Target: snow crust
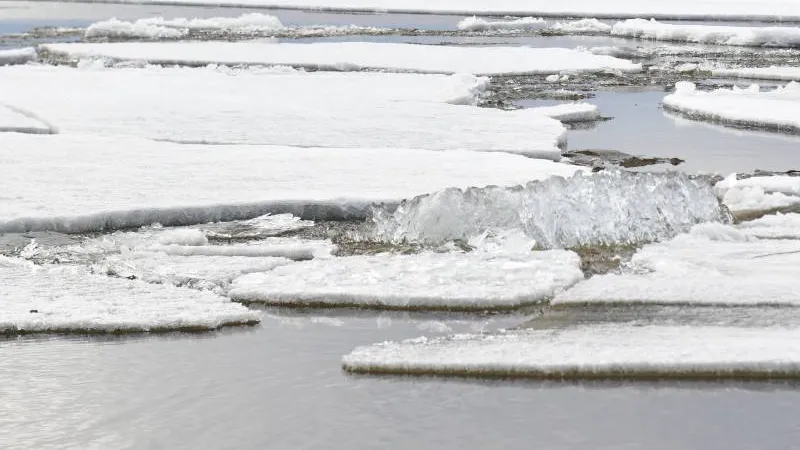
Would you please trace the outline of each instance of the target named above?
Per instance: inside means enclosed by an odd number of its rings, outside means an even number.
[[[285,43],[243,42],[208,42],[133,42],[107,43],[69,43],[47,44],[42,46],[46,51],[76,59],[87,58],[109,58],[115,60],[131,60],[159,64],[177,64],[200,65],[214,64],[237,65],[285,65],[323,70],[356,71],[364,69],[443,74],[466,73],[489,75],[557,73],[563,71],[596,72],[611,70],[626,72],[641,72],[641,65],[613,57],[560,48],[450,46],[397,43],[351,42]]]
[[[330,149],[242,145],[214,146],[166,143],[139,139],[69,135],[35,136],[0,132],[0,146],[3,150],[3,194],[0,200],[0,231],[52,230],[66,232],[82,232],[136,227],[157,222],[166,225],[185,225],[252,218],[267,213],[292,213],[298,217],[323,219],[364,218],[373,202],[397,203],[402,199],[452,186],[508,185],[558,175],[568,175],[577,170],[574,166],[501,153],[461,152],[436,152],[400,149]]]
[[[302,147],[408,148],[442,150],[502,151],[559,160],[566,129],[559,122],[528,110],[505,111],[472,106],[488,87],[489,79],[462,74],[453,76],[380,73],[307,73],[290,70],[238,70],[223,68],[159,68],[81,69],[47,66],[12,66],[0,69],[0,102],[40,114],[64,133],[81,133],[116,136],[137,136],[178,142],[288,145]],[[70,86],[69,95],[64,95],[64,86]]]
[[[664,106],[692,118],[715,121],[732,125],[765,128],[787,132],[800,133],[800,117],[797,113],[800,109],[800,83],[792,82],[771,92],[761,91],[758,85],[752,85],[746,89],[735,87],[728,89],[723,88],[708,92],[699,91],[692,82],[678,82],[674,93],[664,97]]]
[[[608,0],[601,2],[594,0],[573,0],[569,2],[553,2],[549,0],[496,0],[492,2],[480,0],[265,0],[99,0],[111,3],[122,3],[219,6],[227,6],[344,11],[451,14],[455,15],[530,16],[621,18],[652,17],[659,19],[672,19],[793,20],[800,19],[800,11],[795,0],[735,0],[676,0],[668,2],[647,2],[628,0]]]
[[[0,49],[0,66],[16,64],[23,64],[37,59],[37,52],[35,48],[31,47],[26,48],[10,49]]]
[[[800,46],[800,28],[794,27],[766,27],[675,24],[660,23],[654,19],[649,20],[641,19],[631,19],[616,23],[611,31],[612,35],[617,36],[656,40],[686,42],[722,45],[745,46],[786,47],[792,48]]]
[[[718,196],[733,214],[763,211],[770,211],[775,209],[788,207],[796,204],[800,205],[800,177],[782,176],[757,176],[738,180],[736,174],[731,174],[723,180],[717,183],[714,188]]]
[[[530,108],[534,111],[563,122],[570,122],[593,121],[601,118],[599,108],[595,105],[587,103],[566,103],[560,105]]]
[[[510,31],[514,32],[521,31],[549,30],[575,34],[586,34],[607,33],[611,31],[611,26],[593,18],[584,19],[572,21],[562,21],[552,22],[540,17],[528,17],[506,20],[490,20],[473,16],[461,20],[457,25],[458,29],[464,31],[474,31],[478,32],[497,31]]]
[[[653,174],[605,171],[589,175],[577,174],[569,178],[556,177],[511,188],[495,187],[444,190],[405,201],[394,211],[378,208],[373,214],[374,229],[372,239],[394,242],[416,242],[435,245],[454,240],[467,240],[477,235],[498,230],[520,230],[535,241],[537,246],[545,248],[567,248],[579,246],[614,244],[630,244],[669,238],[697,223],[722,220],[724,215],[710,185],[678,173]]]
[[[37,332],[122,332],[185,330],[209,330],[228,325],[260,322],[260,314],[210,292],[201,292],[164,285],[160,285],[90,274],[87,268],[74,266],[35,266],[21,260],[2,257],[0,261],[0,296],[3,300],[3,307],[0,311],[0,334],[13,334]]]
[[[269,272],[245,275],[235,280],[229,295],[234,301],[263,303],[280,305],[357,306],[396,309],[444,309],[467,310],[502,309],[514,308],[548,299],[556,292],[583,279],[578,255],[568,251],[554,251],[507,253],[472,252],[424,253],[412,255],[382,254],[307,261],[279,267]]]
[[[638,251],[622,274],[594,276],[553,299],[553,305],[598,303],[692,304],[721,305],[781,305],[800,306],[800,291],[797,287],[798,264],[800,264],[800,240],[757,239],[768,234],[762,229],[766,222],[761,222],[761,231],[746,227],[742,230],[724,224],[705,224],[696,226],[688,233],[677,237],[671,241],[647,245]]]
[[[12,132],[34,134],[50,134],[51,130],[49,126],[43,123],[37,119],[26,115],[19,111],[4,105],[0,102],[0,132]]]
[[[412,339],[400,342],[386,342],[357,348],[343,358],[343,369],[353,372],[463,376],[490,376],[587,379],[596,378],[684,378],[688,379],[796,377],[800,372],[800,330],[789,328],[752,329],[728,327],[694,326],[624,326],[604,324],[556,330],[530,330],[497,334],[456,335],[448,337]]]
[[[800,81],[800,67],[790,66],[772,66],[768,67],[753,67],[731,68],[716,68],[711,71],[714,76],[726,77],[747,78],[756,79],[786,81]]]
[[[113,38],[132,38],[173,39],[187,37],[191,31],[206,31],[221,32],[233,34],[250,34],[281,30],[285,28],[277,17],[259,13],[249,13],[237,17],[183,18],[166,19],[162,17],[155,17],[139,19],[135,21],[122,21],[115,18],[91,24],[85,31],[85,38],[96,38],[100,37]]]

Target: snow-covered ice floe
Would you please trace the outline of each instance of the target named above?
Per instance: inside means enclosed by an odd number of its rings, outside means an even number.
[[[760,90],[759,85],[753,85],[746,89],[737,88],[727,89],[723,88],[708,92],[699,91],[694,84],[689,82],[678,82],[674,93],[666,96],[663,101],[665,108],[680,113],[690,118],[713,121],[736,126],[754,127],[794,133],[800,133],[800,83],[791,82],[787,85],[768,92]]]
[[[454,240],[466,240],[492,230],[519,230],[535,240],[537,246],[545,248],[564,248],[598,245],[632,244],[668,238],[698,223],[724,220],[725,216],[710,185],[678,173],[653,174],[618,171],[606,171],[589,175],[577,174],[569,178],[556,177],[511,188],[495,187],[444,190],[405,201],[394,211],[377,208],[373,213],[374,230],[371,239],[393,242],[416,242],[435,245]]]
[[[452,186],[511,185],[555,175],[569,175],[578,170],[575,166],[507,154],[457,151],[445,152],[399,149],[343,149],[280,147],[244,145],[218,146],[179,144],[131,138],[60,135],[37,136],[0,132],[0,146],[3,150],[2,198],[0,202],[0,231],[55,230],[65,232],[80,232],[126,228],[152,224],[181,225],[247,219],[268,213],[292,213],[298,217],[325,219],[364,218],[373,202],[397,203],[402,199]]]
[[[580,122],[597,120],[601,118],[599,108],[595,105],[587,103],[567,103],[558,105],[530,108],[534,111],[563,122]]]
[[[569,49],[559,48],[449,46],[396,43],[350,42],[286,43],[244,42],[210,42],[131,42],[109,43],[60,43],[42,45],[42,49],[54,55],[64,55],[72,59],[91,58],[106,58],[116,61],[144,61],[155,64],[182,64],[194,66],[212,64],[239,65],[285,65],[323,70],[354,71],[366,69],[426,73],[468,73],[486,75],[558,73],[562,71],[597,72],[608,70],[627,72],[641,72],[641,65],[626,60]]]
[[[25,48],[13,49],[0,50],[0,66],[16,64],[22,64],[33,61],[37,58],[37,52],[35,48],[29,47]]]
[[[34,112],[46,119],[64,133],[83,133],[118,136],[138,136],[178,142],[264,144],[309,147],[414,148],[418,149],[500,151],[559,160],[566,130],[560,122],[533,111],[522,110],[508,111],[473,106],[488,88],[489,79],[462,74],[450,76],[421,74],[301,72],[290,69],[164,68],[157,67],[95,70],[47,66],[11,66],[0,69],[0,102]],[[64,86],[70,86],[70,95],[64,95]]]
[[[712,69],[712,74],[716,76],[723,77],[743,78],[767,80],[788,81],[800,81],[800,67],[792,66],[772,66],[768,67],[753,67],[731,68],[716,68]]]
[[[490,2],[483,0],[267,0],[96,0],[111,3],[121,3],[220,6],[367,12],[422,13],[464,15],[586,17],[609,18],[624,18],[649,17],[664,19],[794,20],[800,19],[800,11],[795,0],[741,0],[734,2],[727,0],[681,0],[650,2],[634,2],[630,0],[608,0],[600,2],[593,0],[572,0],[568,2],[554,2],[550,0],[497,0]]]
[[[570,21],[559,21],[553,22],[540,17],[527,17],[514,19],[500,20],[490,20],[474,16],[463,19],[457,24],[457,28],[462,31],[488,32],[489,31],[509,31],[513,32],[524,31],[544,30],[553,31],[571,34],[588,34],[607,33],[611,31],[612,26],[593,18]]]
[[[616,23],[611,31],[612,35],[617,36],[656,40],[739,46],[789,47],[788,48],[800,47],[800,28],[794,27],[768,27],[728,26],[660,23],[655,20],[632,19]]]
[[[3,300],[3,307],[0,311],[0,334],[18,334],[44,332],[108,333],[154,331],[203,331],[230,325],[254,324],[260,321],[260,314],[216,294],[142,282],[91,274],[86,268],[75,266],[36,266],[19,259],[0,258],[0,296]]]
[[[344,257],[325,260],[314,260],[278,267],[269,272],[249,274],[235,280],[229,294],[233,300],[248,303],[300,306],[348,306],[393,309],[434,309],[467,310],[510,309],[540,302],[549,298],[556,292],[583,279],[578,255],[570,251],[554,250],[505,254],[478,251],[469,253],[452,252],[444,253],[427,252],[411,255],[384,254]]]
[[[717,183],[714,188],[717,194],[721,200],[735,216],[744,218],[796,205],[800,206],[800,177],[794,177],[786,175],[760,176],[738,179],[736,174],[731,174],[723,180]]]
[[[162,17],[143,18],[132,22],[119,20],[115,18],[91,24],[85,31],[85,37],[90,38],[104,37],[111,38],[135,38],[174,39],[187,37],[193,31],[215,32],[233,34],[252,34],[283,30],[284,26],[276,16],[258,13],[251,13],[235,17],[187,18],[180,18],[166,19]]]
[[[635,253],[631,261],[620,274],[595,276],[556,296],[552,302],[554,306],[579,305],[591,303],[725,305],[767,305],[800,306],[800,291],[797,284],[800,261],[800,241],[793,239],[774,239],[767,227],[769,222],[764,221],[741,229],[721,224],[705,224],[696,226],[687,234],[681,235],[671,241],[647,245]],[[771,239],[760,239],[756,236],[769,237]]]
[[[50,134],[55,132],[49,126],[36,118],[30,116],[19,110],[4,105],[0,102],[0,132],[12,132],[34,134]]]
[[[484,335],[459,335],[435,338],[420,338],[397,342],[386,342],[357,348],[343,358],[343,368],[350,372],[382,374],[463,376],[474,377],[520,377],[558,379],[716,379],[730,378],[743,379],[800,378],[800,330],[793,328],[750,328],[695,326],[625,326],[604,324],[552,330],[531,330]]]

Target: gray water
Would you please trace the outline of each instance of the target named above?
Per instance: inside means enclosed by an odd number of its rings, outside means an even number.
[[[130,338],[42,338],[0,342],[0,448],[29,449],[69,448],[194,449],[366,449],[370,448],[559,449],[789,449],[800,440],[800,391],[787,384],[674,384],[558,383],[448,380],[419,378],[376,378],[347,376],[339,370],[340,357],[357,345],[433,333],[416,328],[431,319],[404,315],[362,316],[339,315],[340,326],[310,323],[309,318],[268,319],[259,327],[196,336],[182,335]],[[482,320],[459,319],[438,318],[460,332],[482,326]],[[522,320],[518,317],[492,321],[490,328]]]

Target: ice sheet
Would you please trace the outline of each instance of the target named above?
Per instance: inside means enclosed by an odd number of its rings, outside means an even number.
[[[731,68],[716,68],[712,69],[713,75],[721,77],[731,77],[770,80],[787,81],[800,81],[800,67],[788,66],[771,66],[769,67],[753,67]]]
[[[796,204],[800,205],[800,177],[782,176],[756,176],[737,180],[737,174],[731,174],[723,180],[717,183],[714,188],[721,201],[735,214],[740,215],[761,211],[770,211],[776,209],[788,207]]]
[[[90,274],[86,268],[73,266],[36,266],[17,259],[0,258],[0,296],[3,300],[3,307],[0,311],[0,334],[15,334],[39,332],[85,332],[94,333],[186,330],[198,331],[218,328],[222,326],[257,323],[260,319],[260,314],[212,293]]]
[[[36,59],[37,57],[37,52],[35,48],[27,47],[28,48],[8,49],[0,49],[0,66],[15,64],[23,64]]]
[[[549,0],[496,0],[490,3],[483,0],[97,0],[103,2],[118,3],[223,6],[260,7],[298,9],[377,12],[433,13],[437,14],[535,16],[622,18],[651,17],[665,19],[735,19],[788,20],[800,19],[800,11],[795,0],[681,0],[650,2],[635,0],[608,0],[601,2],[594,0],[573,0],[569,2],[553,2]]]
[[[240,42],[126,42],[122,43],[63,43],[42,45],[42,50],[76,59],[101,57],[121,61],[144,61],[157,64],[178,64],[199,65],[214,64],[237,65],[285,65],[323,70],[354,71],[366,69],[426,73],[468,73],[485,75],[558,73],[563,71],[596,72],[611,70],[626,72],[640,72],[641,65],[613,57],[560,48],[534,48],[528,47],[423,45],[398,43],[348,42],[287,43]]]
[[[121,21],[115,18],[91,24],[86,30],[85,37],[90,38],[102,37],[123,38],[148,38],[157,39],[186,37],[193,30],[230,33],[231,34],[249,34],[280,30],[285,28],[277,17],[270,15],[258,13],[250,13],[238,17],[184,18],[166,19],[162,17],[145,18],[130,22],[126,21]]]
[[[764,128],[787,132],[800,133],[800,116],[796,112],[800,110],[800,84],[794,82],[770,92],[762,92],[757,84],[747,88],[719,89],[709,92],[698,91],[692,82],[678,82],[674,93],[664,97],[664,106],[692,118],[707,120],[738,126]]]
[[[507,111],[472,106],[487,88],[488,79],[465,75],[452,76],[380,73],[307,73],[290,70],[232,70],[221,68],[80,69],[46,66],[13,66],[0,69],[0,102],[38,113],[64,133],[84,133],[119,136],[137,136],[182,142],[266,144],[311,147],[413,148],[437,150],[455,150],[506,151],[551,159],[561,159],[558,145],[564,141],[565,129],[560,122],[526,110]],[[65,95],[63,86],[70,86],[69,95]]]
[[[648,245],[637,251],[623,273],[592,277],[553,299],[553,305],[596,303],[622,303],[716,305],[781,305],[800,306],[800,290],[797,283],[800,260],[800,240],[756,239],[749,230],[740,231],[731,226],[719,224],[705,224],[694,227],[690,233],[679,236],[672,241]]]
[[[557,330],[531,330],[501,334],[458,335],[431,339],[421,338],[398,342],[386,342],[357,348],[343,358],[343,369],[353,372],[422,375],[551,378],[556,379],[595,379],[599,378],[632,379],[676,378],[685,379],[750,378],[795,378],[800,376],[800,330],[793,328],[748,329],[731,327],[685,326],[640,326],[594,325]]]
[[[0,199],[0,231],[51,230],[77,232],[135,227],[159,222],[165,225],[183,225],[250,218],[267,213],[293,213],[297,216],[311,219],[364,218],[371,202],[395,203],[401,199],[451,186],[512,185],[529,180],[569,174],[578,169],[574,166],[501,153],[463,152],[438,152],[398,149],[331,149],[257,146],[209,146],[155,142],[141,139],[64,135],[35,136],[0,132],[0,146],[3,150],[3,193]]]
[[[786,47],[792,48],[800,46],[800,28],[794,27],[767,27],[729,26],[685,24],[670,24],[657,22],[654,18],[650,20],[640,19],[631,19],[616,23],[611,31],[612,35],[617,36],[656,40],[686,42],[722,45],[745,46]]]
[[[565,33],[584,34],[605,33],[610,32],[611,26],[593,18],[571,21],[562,21],[552,22],[540,17],[527,17],[515,19],[497,20],[490,20],[473,16],[461,20],[457,25],[458,30],[467,31],[485,32],[492,31],[508,31],[512,32],[523,31],[546,30],[559,31]]]
[[[774,215],[768,215],[758,219],[741,223],[738,226],[739,230],[744,234],[761,238],[774,239],[800,239],[800,214],[795,213],[785,214],[778,214]]]
[[[396,309],[442,309],[465,310],[508,309],[539,302],[549,298],[556,292],[583,279],[578,255],[567,251],[550,251],[503,254],[476,252],[425,253],[410,255],[382,254],[307,261],[277,268],[269,272],[245,275],[235,280],[229,294],[234,301],[300,306],[351,306]]]
[[[13,132],[33,134],[51,134],[51,128],[37,119],[26,115],[20,111],[6,106],[0,103],[0,132]]]

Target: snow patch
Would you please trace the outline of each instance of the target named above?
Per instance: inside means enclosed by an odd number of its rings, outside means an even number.
[[[251,13],[236,17],[188,18],[165,19],[161,17],[143,18],[132,22],[119,20],[115,18],[91,24],[85,31],[85,38],[135,38],[158,39],[175,39],[187,37],[191,31],[201,31],[220,32],[232,34],[248,34],[261,33],[286,29],[277,17],[259,13]]]
[[[650,20],[640,19],[632,19],[616,23],[611,31],[612,35],[617,36],[656,40],[688,42],[696,43],[722,45],[741,46],[786,47],[792,48],[800,46],[800,28],[792,27],[766,27],[669,24],[657,22],[654,18]]]
[[[721,77],[727,77],[744,78],[768,80],[789,81],[800,81],[800,67],[790,66],[772,66],[768,67],[717,68],[712,69],[712,74]]]
[[[767,212],[775,209],[788,207],[796,204],[800,205],[800,177],[780,176],[757,176],[738,180],[736,174],[731,174],[723,180],[717,183],[714,188],[718,196],[733,214],[761,212]]]

